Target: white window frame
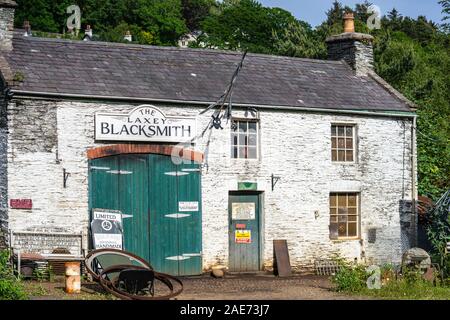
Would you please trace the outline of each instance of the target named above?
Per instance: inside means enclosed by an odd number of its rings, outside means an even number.
[[[230,122],[229,148],[230,158],[236,161],[259,161],[260,157],[260,123],[259,119],[255,118],[256,119],[250,118],[233,118]],[[236,146],[233,142],[232,136],[235,133],[239,134],[239,122],[251,122],[256,123],[256,158],[239,158],[239,136],[238,137],[238,143]],[[238,157],[234,157],[234,147],[237,146],[238,148]],[[231,126],[237,122],[238,128],[234,131]],[[249,136],[248,129],[248,124],[247,129],[246,135]]]
[[[332,152],[333,150],[337,150],[338,151],[343,149],[338,148],[337,144],[337,148],[333,148],[332,143],[333,136],[330,132],[330,140],[331,144],[330,153],[330,159],[333,164],[339,164],[343,165],[348,164],[355,164],[357,161],[357,124],[353,123],[339,123],[333,122],[330,126],[330,131],[333,126],[337,126],[337,127],[341,126],[348,127],[352,127],[352,139],[353,143],[352,147],[353,153],[353,161],[340,161],[338,160],[334,161],[332,157]],[[345,132],[345,134],[345,140],[347,137]],[[344,152],[348,149],[344,148]],[[337,139],[339,139],[339,136],[337,135]],[[339,158],[338,155],[337,153],[337,158]]]

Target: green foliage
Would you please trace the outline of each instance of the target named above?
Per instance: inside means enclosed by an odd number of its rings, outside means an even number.
[[[429,299],[442,299],[446,300],[450,299],[450,288],[445,284],[435,285],[423,279],[421,270],[414,268],[403,268],[402,273],[397,279],[393,266],[388,264],[381,266],[380,271],[382,285],[380,289],[369,289],[367,285],[367,280],[370,274],[366,272],[366,266],[352,263],[348,263],[341,259],[337,259],[340,266],[339,271],[331,279],[334,284],[337,291],[350,294],[354,294],[362,296],[370,296],[378,298],[395,299],[414,299],[418,300]]]
[[[326,57],[326,50],[325,43],[316,37],[309,25],[305,25],[298,21],[293,21],[284,28],[279,35],[275,30],[273,33],[273,37],[275,45],[275,52],[279,55],[297,57],[320,58]]]
[[[362,291],[366,286],[368,275],[365,270],[364,266],[356,264],[340,264],[339,271],[331,278],[333,283],[336,285],[336,291],[351,292],[353,293]]]
[[[185,19],[187,28],[191,31],[194,31],[200,28],[201,22],[209,15],[211,11],[217,8],[217,3],[213,0],[182,0],[182,11],[184,19]]]
[[[287,11],[279,8],[271,8],[263,7],[259,2],[252,0],[242,0],[240,1],[225,1],[219,6],[219,10],[205,18],[201,25],[202,29],[205,33],[199,40],[209,47],[234,50],[247,50],[251,52],[314,58],[323,57],[325,50],[324,44],[308,24],[298,20]]]
[[[439,3],[443,6],[442,13],[446,15],[443,17],[442,21],[446,22],[444,24],[443,22],[442,27],[444,31],[449,32],[450,30],[450,23],[447,22],[446,21],[450,20],[450,0],[440,0]]]
[[[377,32],[375,44],[375,61],[377,73],[385,79],[393,86],[418,105],[418,121],[417,125],[419,194],[428,196],[436,200],[441,195],[449,188],[450,166],[450,124],[448,120],[450,116],[450,76],[448,70],[450,70],[450,55],[442,35],[437,36],[433,33],[430,33],[427,46],[423,45],[423,34],[418,34],[413,37],[409,36],[403,32],[389,29],[390,27]]]
[[[80,5],[83,29],[89,24],[101,40],[122,42],[125,33],[118,35],[118,31],[123,31],[125,25],[130,26],[130,30],[124,31],[132,31],[138,42],[148,44],[175,45],[179,37],[188,31],[182,12],[181,0],[18,0],[18,7],[15,18],[16,27],[22,27],[24,21],[29,20],[33,30],[43,32],[64,33],[66,29],[66,21],[69,16],[66,12],[67,7],[73,4]]]
[[[0,300],[22,300],[28,298],[21,283],[15,277],[12,269],[9,265],[9,251],[5,250],[0,252]]]
[[[430,223],[427,228],[427,232],[428,238],[432,245],[434,254],[433,257],[437,263],[439,263],[441,269],[446,277],[450,277],[450,254],[446,251],[447,243],[450,243],[450,190],[448,190],[436,204],[436,205],[428,214],[427,218]]]
[[[268,10],[256,1],[250,0],[242,0],[233,5],[225,3],[220,7],[221,10],[216,14],[208,16],[202,23],[202,30],[208,35],[202,39],[208,46],[219,47],[217,48],[234,50],[241,49],[246,49],[252,52],[270,53],[271,49],[272,26],[274,22],[270,21]]]
[[[399,279],[401,280],[389,282],[379,290],[369,290],[367,288],[357,294],[371,297],[385,299],[396,299],[419,300],[450,300],[450,288],[445,286],[434,286],[431,282],[423,281],[409,282],[405,280]]]

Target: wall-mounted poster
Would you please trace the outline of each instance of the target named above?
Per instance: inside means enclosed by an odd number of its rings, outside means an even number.
[[[255,219],[255,215],[256,209],[255,203],[232,203],[232,219],[235,220],[253,220]]]
[[[91,230],[93,238],[93,244],[95,249],[111,248],[116,249],[122,249],[123,245],[123,237],[122,214],[120,211],[113,210],[93,209],[92,219],[91,224]]]
[[[243,243],[247,244],[251,243],[251,230],[235,230],[235,242],[238,243]]]

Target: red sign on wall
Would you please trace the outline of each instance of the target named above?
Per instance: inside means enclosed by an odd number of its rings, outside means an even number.
[[[10,202],[10,207],[13,209],[32,209],[32,199],[11,199]]]

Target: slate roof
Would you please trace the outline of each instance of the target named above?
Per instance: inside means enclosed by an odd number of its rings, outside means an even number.
[[[21,32],[16,32],[13,41],[13,50],[5,56],[12,73],[23,75],[23,82],[13,82],[13,90],[109,97],[118,97],[206,102],[216,101],[226,88],[241,58],[241,53],[213,50],[173,48],[97,42],[90,42],[24,37]],[[234,91],[233,102],[239,104],[356,110],[387,111],[412,111],[407,104],[372,77],[357,77],[344,62],[304,59],[255,54],[248,54]]]

